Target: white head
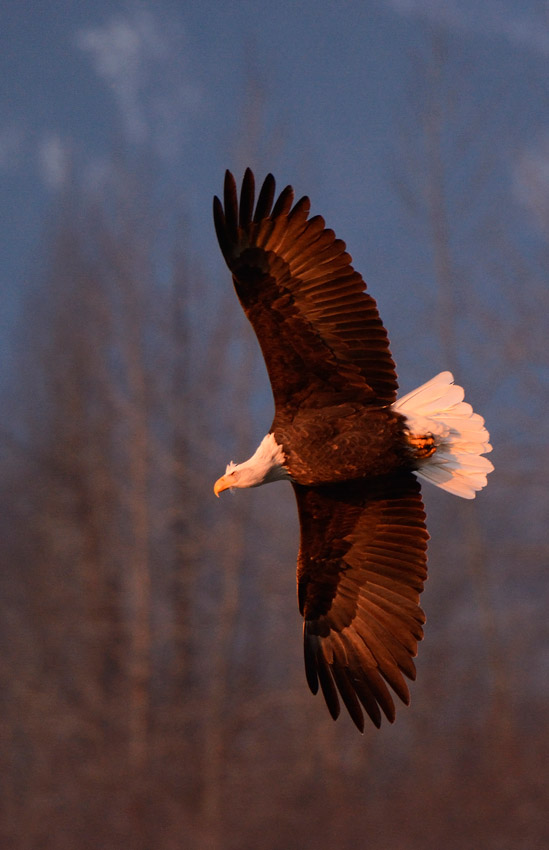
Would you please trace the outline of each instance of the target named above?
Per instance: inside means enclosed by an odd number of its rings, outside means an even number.
[[[240,464],[236,464],[231,461],[227,466],[225,475],[216,481],[214,487],[214,493],[218,496],[225,489],[255,487],[269,482],[290,478],[288,470],[284,467],[285,457],[282,447],[277,444],[273,434],[268,434],[262,441],[253,456],[248,460]]]

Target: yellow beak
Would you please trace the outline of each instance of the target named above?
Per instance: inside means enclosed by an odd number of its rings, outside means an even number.
[[[214,494],[218,497],[221,492],[229,488],[230,486],[226,479],[226,476],[222,476],[215,482],[214,487]]]

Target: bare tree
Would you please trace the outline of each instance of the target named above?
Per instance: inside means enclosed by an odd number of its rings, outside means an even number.
[[[521,791],[517,782],[507,777],[514,762],[529,776],[533,775],[517,752],[524,749],[519,717],[526,694],[517,699],[516,679],[521,667],[509,622],[519,620],[520,602],[515,596],[517,569],[524,569],[531,527],[520,527],[508,514],[516,509],[516,484],[521,481],[521,514],[535,509],[537,486],[523,460],[513,452],[518,408],[525,423],[539,404],[535,378],[540,349],[536,340],[540,323],[530,312],[527,320],[523,303],[547,304],[548,292],[527,269],[514,235],[518,211],[501,166],[515,133],[508,110],[509,95],[471,101],[466,95],[468,72],[442,31],[429,32],[422,53],[414,58],[415,72],[409,79],[414,109],[399,140],[397,188],[433,265],[426,271],[432,308],[423,310],[423,320],[435,330],[429,341],[467,389],[469,397],[487,418],[496,448],[496,467],[485,498],[474,505],[455,505],[426,495],[432,532],[431,561],[439,589],[445,590],[440,567],[446,571],[446,598],[432,591],[437,621],[445,620],[441,650],[447,658],[446,665],[431,654],[432,671],[423,669],[422,680],[434,695],[443,680],[447,698],[463,712],[456,721],[456,732],[464,743],[472,733],[477,746],[468,749],[468,769],[479,777],[474,786],[480,802],[488,775],[499,789],[470,831],[492,830],[495,842],[503,840],[497,823],[502,811],[509,812],[520,807]],[[444,774],[437,772],[438,789],[462,783],[458,754],[445,760]],[[423,793],[433,794],[429,768],[434,754],[418,743],[417,756],[426,781]],[[422,742],[433,733],[432,705],[419,729]],[[533,642],[542,640],[541,621],[522,624]],[[539,820],[528,831],[529,841],[543,833]],[[507,392],[519,375],[522,389],[514,398]],[[443,823],[436,842],[449,846]],[[476,611],[472,616],[467,596],[473,591]],[[495,144],[493,126],[498,127],[502,147]],[[465,651],[469,660],[465,669],[461,657]],[[464,806],[472,805],[464,792]],[[537,431],[532,417],[529,428]],[[523,591],[533,579],[531,572]]]
[[[34,632],[33,649],[51,673],[37,680],[26,662],[19,671],[41,689],[40,712],[30,711],[26,691],[20,698],[35,765],[44,767],[27,786],[22,802],[37,819],[22,817],[29,847],[60,818],[56,811],[66,805],[73,815],[64,846],[74,846],[91,822],[102,835],[131,834],[132,847],[147,846],[148,803],[154,748],[152,702],[159,697],[153,674],[154,655],[162,649],[154,632],[153,594],[161,593],[156,605],[164,611],[174,603],[168,590],[174,579],[158,580],[169,569],[193,570],[193,562],[176,554],[172,536],[172,553],[164,565],[158,552],[163,552],[167,524],[186,511],[181,486],[184,419],[174,417],[176,396],[166,395],[167,386],[186,355],[181,323],[174,319],[173,304],[183,302],[184,276],[160,282],[155,270],[154,222],[150,202],[128,172],[118,171],[117,191],[108,203],[90,200],[77,191],[65,201],[46,277],[29,303],[21,358],[23,401],[14,433],[25,433],[30,451],[17,486],[19,536],[27,516],[32,552],[24,577],[31,621],[25,625],[24,613],[16,639],[23,640],[23,628]],[[54,770],[55,755],[68,728],[87,739],[78,771],[83,780],[68,788],[66,772]],[[188,622],[177,597],[177,630],[183,630]],[[75,796],[87,793],[91,802],[87,810]],[[180,671],[189,660],[178,656]],[[98,816],[108,797],[113,802]]]

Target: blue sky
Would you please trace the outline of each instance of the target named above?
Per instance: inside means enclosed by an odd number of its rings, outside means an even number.
[[[501,160],[498,176],[533,230],[537,226],[531,205],[533,191],[541,197],[549,179],[547,122],[543,120],[544,82],[549,54],[549,24],[546,3],[457,0],[442,3],[425,0],[357,0],[349,2],[172,2],[16,2],[11,1],[0,12],[0,209],[3,223],[0,280],[3,302],[1,333],[6,336],[16,316],[20,295],[36,275],[42,235],[71,168],[78,181],[92,192],[108,179],[109,158],[119,144],[149,158],[168,191],[182,194],[195,250],[210,273],[220,269],[211,220],[211,194],[220,190],[224,168],[241,169],[250,159],[260,174],[272,169],[280,183],[293,182],[298,193],[311,194],[314,212],[320,211],[349,246],[360,272],[377,283],[371,288],[382,304],[386,264],[404,274],[418,274],[422,261],[413,232],[403,226],[401,205],[391,184],[391,172],[403,138],[418,131],[409,97],[411,57],[422,51],[426,31],[442,26],[466,80],[467,98],[488,118],[480,133],[491,138]],[[259,129],[248,135],[242,111],[249,97],[259,97],[264,105]]]

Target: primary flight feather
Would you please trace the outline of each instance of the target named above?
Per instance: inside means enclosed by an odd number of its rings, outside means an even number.
[[[248,462],[229,465],[213,488],[217,496],[224,489],[250,487],[287,478],[296,494],[301,533],[297,570],[299,608],[304,618],[305,675],[313,693],[321,689],[332,717],[338,717],[341,698],[358,729],[364,730],[364,711],[378,727],[383,715],[392,722],[396,713],[391,691],[407,704],[410,700],[406,679],[415,679],[414,658],[425,618],[418,601],[426,576],[427,533],[418,477],[465,498],[473,498],[494,466],[482,455],[492,449],[484,422],[463,399],[464,393],[447,371],[397,401],[397,378],[386,332],[361,276],[353,269],[344,241],[338,240],[319,215],[309,218],[310,202],[306,196],[294,204],[294,190],[287,186],[275,201],[275,180],[268,174],[255,204],[254,176],[248,168],[239,194],[231,172],[226,172],[223,203],[214,197],[214,220],[219,244],[232,276],[238,298],[257,335],[269,375],[275,403],[275,415],[270,430]]]

